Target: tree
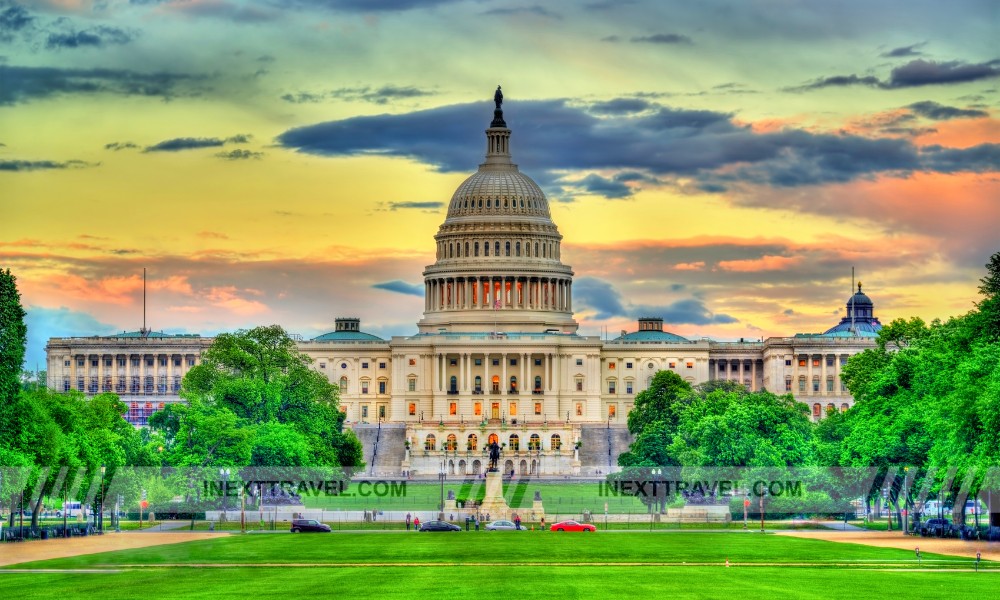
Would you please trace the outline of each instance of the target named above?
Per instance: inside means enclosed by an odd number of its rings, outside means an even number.
[[[627,418],[628,429],[634,435],[639,436],[648,425],[662,421],[671,432],[677,423],[680,413],[683,409],[683,403],[680,399],[690,393],[692,386],[673,371],[660,371],[655,374],[649,387],[636,395],[634,405]]]
[[[20,296],[16,286],[16,279],[8,269],[0,272],[0,407],[13,402],[17,395],[21,386],[21,376],[25,352],[27,328],[24,321],[25,313],[20,302]]]

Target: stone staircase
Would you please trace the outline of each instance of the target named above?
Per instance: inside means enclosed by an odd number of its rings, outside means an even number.
[[[609,429],[608,425],[594,424],[581,426],[581,446],[579,456],[581,467],[581,474],[594,474],[598,470],[605,474],[617,470],[617,460],[619,455],[628,450],[633,438],[625,425],[612,425]]]
[[[396,476],[401,475],[401,465],[405,457],[405,439],[406,425],[401,423],[383,423],[380,428],[377,424],[354,424],[352,429],[361,442],[363,449],[363,458],[366,464],[364,474],[382,474]]]

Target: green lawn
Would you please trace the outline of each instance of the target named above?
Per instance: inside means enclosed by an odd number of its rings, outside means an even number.
[[[216,539],[17,565],[0,571],[0,589],[16,597],[45,598],[89,597],[100,598],[212,598],[234,594],[385,598],[477,597],[560,598],[650,597],[655,596],[710,598],[770,594],[799,598],[855,598],[865,595],[936,599],[961,590],[962,597],[989,597],[1000,580],[1000,564],[983,562],[980,574],[969,572],[971,558],[924,554],[922,567],[934,570],[920,572],[912,552],[754,533],[608,533],[494,532],[437,534],[373,533],[224,535]],[[23,568],[65,569],[98,568],[98,573],[4,573]]]

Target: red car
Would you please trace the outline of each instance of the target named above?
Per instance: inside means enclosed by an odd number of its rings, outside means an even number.
[[[591,524],[582,524],[573,520],[568,520],[555,523],[550,527],[550,531],[572,531],[595,532],[597,528]]]

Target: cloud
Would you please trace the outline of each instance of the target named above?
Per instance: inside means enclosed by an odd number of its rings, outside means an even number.
[[[0,6],[0,41],[9,41],[13,38],[15,34],[23,31],[30,27],[35,18],[21,5],[3,2]]]
[[[236,134],[236,135],[229,137],[224,140],[226,143],[243,144],[249,143],[253,137],[251,134]]]
[[[796,87],[786,88],[786,91],[806,91],[832,87],[862,85],[882,89],[893,89],[935,85],[966,83],[993,78],[1000,76],[1000,59],[974,64],[968,64],[960,61],[938,62],[917,59],[898,67],[893,68],[887,80],[882,80],[875,76],[841,75],[821,78]]]
[[[72,49],[86,47],[100,48],[109,45],[121,45],[129,43],[134,39],[134,35],[120,28],[107,26],[99,26],[86,30],[50,33],[45,44],[47,49]]]
[[[373,288],[386,290],[402,294],[423,297],[425,293],[424,285],[414,284],[410,284],[400,280],[395,280],[393,281],[385,282],[372,285]]]
[[[109,150],[118,151],[128,149],[135,149],[139,147],[139,146],[132,142],[112,142],[104,145],[104,149]]]
[[[557,186],[573,181],[572,173],[599,172],[602,179],[592,178],[583,184],[593,189],[601,187],[614,194],[625,193],[617,174],[630,171],[652,178],[692,179],[698,190],[720,192],[740,183],[790,187],[849,181],[878,175],[905,176],[917,171],[933,171],[944,167],[942,150],[926,150],[905,139],[869,137],[844,133],[817,133],[793,128],[757,132],[750,126],[736,123],[730,114],[704,110],[685,110],[659,106],[637,115],[596,117],[586,107],[571,105],[567,100],[521,101],[511,105],[505,116],[513,131],[511,146],[516,162],[530,166],[533,178],[553,192],[562,191]],[[482,147],[481,139],[469,133],[488,123],[491,106],[475,103],[448,106],[406,113],[354,117],[291,129],[277,136],[278,145],[305,153],[326,156],[392,156],[417,160],[442,172],[466,172]],[[964,165],[967,172],[985,172],[999,167],[989,164],[990,149],[955,149],[947,158],[948,173]]]
[[[220,152],[215,154],[215,156],[226,160],[235,160],[258,159],[263,157],[264,153],[242,149],[234,149],[227,152]]]
[[[592,104],[589,108],[592,113],[612,115],[622,115],[642,112],[649,109],[654,108],[654,105],[645,100],[637,98],[616,98],[611,100]]]
[[[679,45],[690,45],[694,43],[691,38],[682,34],[670,33],[663,33],[647,36],[632,37],[630,41],[634,43],[649,43],[656,44]]]
[[[597,195],[612,199],[618,199],[630,197],[641,188],[633,184],[640,182],[661,183],[657,179],[638,172],[627,171],[618,173],[609,178],[591,173],[581,179],[573,180],[562,179],[558,180],[563,186],[563,190],[571,196],[580,193]]]
[[[505,8],[497,8],[485,11],[483,14],[488,15],[500,15],[504,16],[509,15],[530,15],[556,19],[561,19],[561,16],[546,9],[538,5],[534,5],[527,7]]]
[[[573,294],[575,302],[581,307],[596,311],[595,319],[602,320],[618,316],[626,316],[627,312],[621,294],[609,283],[599,279],[588,277],[578,277],[573,283]]]
[[[398,86],[389,85],[376,88],[368,86],[348,88],[340,88],[324,92],[303,92],[282,94],[281,99],[291,103],[316,103],[331,99],[347,101],[362,101],[382,105],[397,100],[415,98],[434,95],[434,92],[417,88],[413,86]]]
[[[165,140],[145,148],[143,152],[172,152],[195,149],[218,147],[231,143],[238,144],[248,143],[253,137],[248,134],[239,134],[226,138],[201,138],[187,137]],[[238,150],[227,153],[221,153],[216,155],[225,158],[258,158],[263,154]]]
[[[402,202],[389,202],[387,210],[392,211],[411,209],[415,209],[431,211],[437,211],[444,207],[445,202],[431,201],[404,201]]]
[[[266,0],[271,5],[284,9],[301,9],[312,10],[319,8],[337,12],[358,13],[378,13],[401,12],[424,8],[429,8],[454,3],[461,0]]]
[[[50,67],[25,67],[0,64],[0,80],[3,84],[0,88],[0,105],[11,105],[32,100],[72,94],[117,94],[127,96],[149,96],[167,99],[180,95],[189,95],[197,91],[183,88],[204,78],[200,76],[164,72],[154,73],[139,73],[134,71],[102,68],[92,69],[70,69]]]
[[[173,0],[167,1],[161,0],[161,11],[191,18],[213,18],[226,20],[238,23],[258,23],[276,20],[281,17],[281,12],[271,9],[221,0],[202,0],[198,1],[182,0]]]
[[[928,42],[921,42],[909,46],[899,47],[890,50],[879,55],[881,56],[891,58],[918,56],[923,54],[916,49],[924,46]]]
[[[663,305],[645,304],[632,304],[624,301],[621,293],[612,285],[606,281],[591,277],[579,277],[574,281],[573,288],[574,301],[585,311],[593,311],[595,320],[606,320],[618,317],[638,318],[648,316],[657,316],[672,324],[690,324],[695,325],[737,323],[737,319],[725,314],[716,314],[710,311],[702,300],[695,298],[684,298]]]
[[[44,160],[38,161],[14,160],[0,160],[0,171],[19,172],[46,170],[56,170],[82,168],[97,166],[94,164],[79,160],[59,161]]]
[[[933,101],[921,101],[909,105],[906,107],[923,117],[935,120],[946,120],[956,118],[976,118],[990,116],[987,111],[976,109],[961,109],[940,104]]]

